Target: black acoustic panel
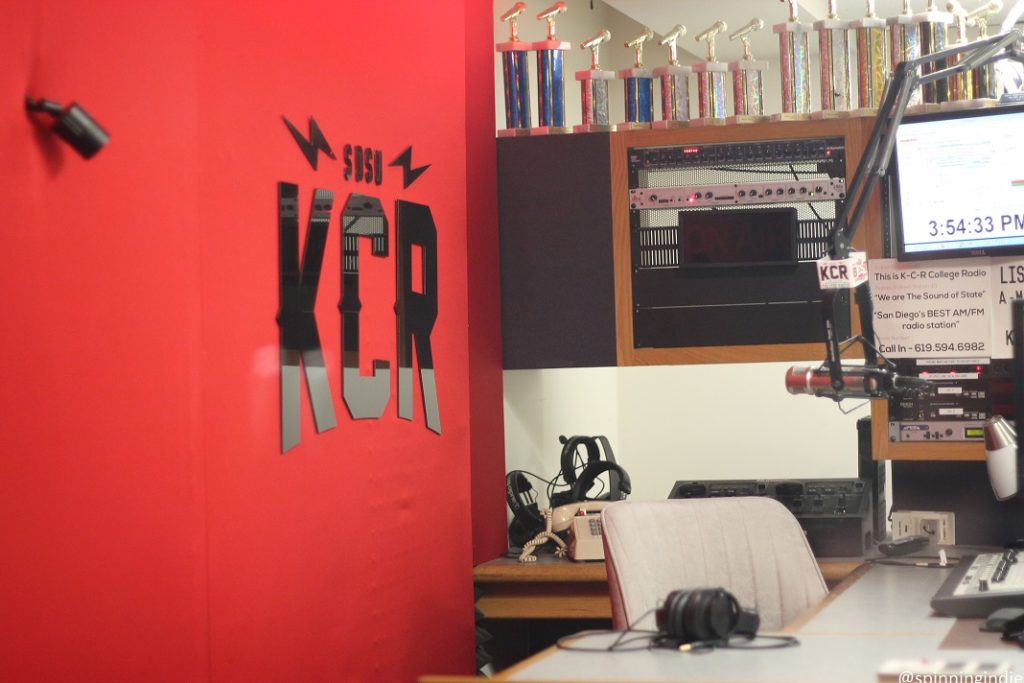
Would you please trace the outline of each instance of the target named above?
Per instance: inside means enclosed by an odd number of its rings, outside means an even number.
[[[1008,501],[1000,502],[995,499],[990,486],[985,462],[976,461],[895,461],[891,465],[893,510],[953,511],[955,515],[955,532],[957,545],[1000,545],[1024,538],[1024,496],[1019,495]]]
[[[497,139],[503,342],[503,364],[506,369],[615,366],[616,354],[609,148],[609,134],[591,134],[504,138]]]
[[[673,268],[645,272],[642,277],[634,277],[634,343],[637,348],[688,347],[698,346],[824,342],[820,295],[814,263],[802,263],[795,266],[693,270]],[[849,321],[848,296],[844,293],[837,320]],[[842,339],[849,335],[848,323],[837,331]]]

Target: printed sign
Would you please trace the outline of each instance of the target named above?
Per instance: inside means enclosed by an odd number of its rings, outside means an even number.
[[[874,326],[879,351],[888,358],[948,358],[990,356],[992,351],[991,260],[986,258],[907,263],[891,259],[870,260],[870,278],[874,303]]]

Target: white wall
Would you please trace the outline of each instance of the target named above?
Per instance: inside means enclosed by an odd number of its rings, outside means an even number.
[[[748,363],[740,364],[532,370],[511,370],[504,373],[506,456],[507,469],[525,469],[549,479],[559,471],[559,435],[604,434],[609,438],[619,462],[629,472],[633,485],[633,499],[664,499],[677,479],[829,478],[857,476],[857,419],[869,413],[866,404],[845,416],[831,400],[789,395],[783,386],[783,376],[792,363]],[[843,401],[844,410],[857,406],[857,402]]]

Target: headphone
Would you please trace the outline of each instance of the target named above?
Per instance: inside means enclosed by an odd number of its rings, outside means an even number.
[[[545,529],[545,521],[538,508],[532,486],[521,470],[512,470],[506,477],[506,501],[513,515],[513,519],[509,526],[509,538],[512,546],[522,546]]]
[[[723,641],[733,636],[745,636],[752,639],[756,634],[759,626],[759,616],[756,610],[741,608],[735,597],[723,588],[703,588],[688,590],[677,590],[669,593],[663,606],[657,609],[655,614],[657,629],[671,640],[680,644],[699,642],[712,642]]]
[[[588,500],[587,494],[599,475],[605,472],[609,473],[609,492],[598,498],[612,501],[623,500],[631,491],[631,484],[628,473],[616,463],[614,453],[606,436],[577,436],[567,438],[560,435],[559,439],[563,446],[560,457],[561,465],[561,476],[570,487],[570,491],[564,491],[553,494],[550,501],[552,507],[556,507],[574,502]],[[575,469],[575,459],[578,449],[581,445],[586,448],[587,460],[582,471],[578,476]],[[604,451],[605,459],[601,460],[601,451]]]

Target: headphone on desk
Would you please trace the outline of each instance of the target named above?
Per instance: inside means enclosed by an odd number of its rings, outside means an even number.
[[[571,489],[552,494],[550,503],[553,508],[575,502],[589,500],[587,494],[599,475],[609,472],[609,492],[598,499],[612,501],[623,500],[631,491],[631,483],[628,473],[616,463],[614,453],[606,436],[577,436],[568,437],[560,436],[559,440],[563,445],[560,458],[561,469],[560,474]],[[577,475],[575,461],[578,449],[581,445],[586,449],[587,458],[582,471]],[[605,460],[600,459],[603,450]]]
[[[539,510],[532,486],[521,470],[513,470],[506,475],[506,501],[513,515],[509,528],[509,540],[513,546],[522,546],[545,529],[545,521]]]
[[[669,593],[663,605],[657,609],[655,614],[657,629],[675,644],[716,642],[724,641],[733,636],[755,637],[759,626],[759,616],[756,610],[742,608],[734,596],[722,588],[702,588],[687,590],[677,590]]]

